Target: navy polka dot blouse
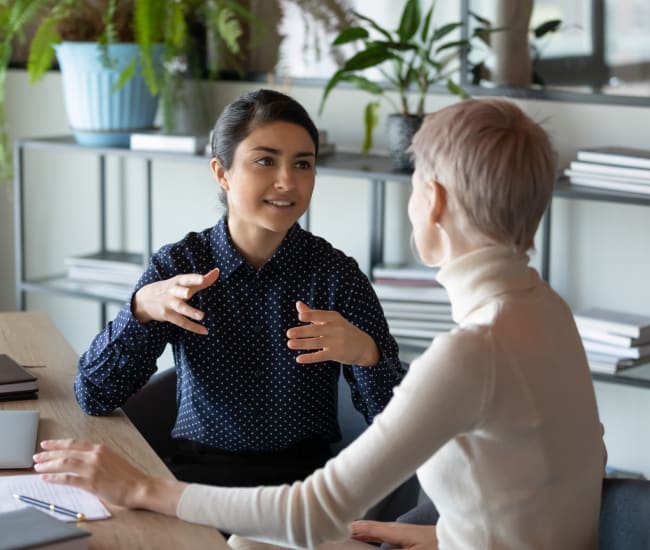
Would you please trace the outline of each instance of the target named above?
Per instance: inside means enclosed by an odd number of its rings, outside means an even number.
[[[342,366],[357,408],[369,422],[384,408],[404,373],[394,339],[390,336],[383,312],[370,283],[353,259],[332,247],[328,242],[294,225],[269,261],[259,270],[246,263],[231,242],[225,217],[215,227],[187,235],[183,240],[163,247],[157,252],[135,288],[183,273],[205,273],[217,266],[221,270],[216,284],[197,293],[189,302],[205,314],[203,322],[210,334],[199,336],[167,322],[139,323],[132,315],[129,302],[96,338],[81,358],[74,386],[77,399],[86,414],[108,415],[142,387],[156,370],[156,359],[171,342],[178,376],[177,398],[178,416],[172,435],[226,450],[268,451],[282,449],[311,438],[333,442],[341,438],[336,415],[340,363],[330,362],[302,365],[295,362],[299,351],[287,348],[286,330],[300,324],[295,306],[297,299],[316,309],[335,310],[374,338],[382,358],[376,367]]]

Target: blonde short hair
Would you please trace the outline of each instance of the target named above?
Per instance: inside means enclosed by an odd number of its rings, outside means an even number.
[[[450,212],[461,215],[468,228],[522,251],[530,250],[541,218],[551,199],[556,177],[555,155],[550,139],[544,130],[511,101],[500,99],[475,99],[460,102],[428,115],[413,140],[409,151],[414,156],[416,172],[423,181],[435,180],[447,189]]]

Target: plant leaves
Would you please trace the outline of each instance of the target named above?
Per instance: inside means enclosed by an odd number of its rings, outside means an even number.
[[[352,27],[346,29],[339,34],[335,39],[331,45],[339,45],[351,42],[356,40],[368,38],[369,34],[367,30],[363,28],[359,27]]]
[[[43,74],[51,67],[55,54],[51,44],[57,44],[61,42],[61,38],[56,29],[56,19],[49,17],[43,20],[32,39],[27,62],[30,81],[33,83],[41,79]]]
[[[550,20],[543,23],[538,26],[533,30],[535,38],[540,38],[546,34],[550,32],[556,32],[562,24],[562,20],[558,19],[553,19],[555,20]]]
[[[374,101],[369,103],[368,103],[364,111],[364,126],[365,130],[364,135],[364,141],[362,147],[362,153],[367,154],[372,147],[374,129],[379,125],[379,102]]]
[[[371,25],[371,27],[384,36],[388,40],[393,40],[390,32],[382,27],[378,24],[372,19],[358,12],[354,11],[353,13],[355,17],[364,21],[365,21]]]
[[[380,85],[375,82],[368,79],[362,76],[356,75],[344,75],[340,80],[349,82],[354,85],[358,88],[376,95],[382,94],[384,90]]]
[[[469,99],[470,97],[468,93],[460,86],[454,82],[450,78],[447,81],[447,89],[452,93],[458,96],[463,99]]]
[[[420,0],[408,0],[403,10],[397,32],[401,41],[405,42],[411,39],[417,32],[421,22]]]
[[[342,79],[345,74],[342,69],[335,73],[327,83],[324,89],[319,108],[318,113],[322,114],[325,102],[328,96],[331,91]]]
[[[362,70],[367,68],[374,67],[383,63],[394,55],[385,47],[381,45],[374,45],[356,54],[346,62],[342,70],[346,72]]]
[[[435,41],[439,40],[448,34],[459,28],[463,24],[460,22],[452,22],[454,23],[449,23],[440,27],[434,32],[433,39]]]

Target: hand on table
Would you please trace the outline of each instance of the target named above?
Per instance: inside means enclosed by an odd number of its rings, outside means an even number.
[[[174,516],[176,515],[176,506],[185,487],[184,483],[159,479],[148,476],[107,446],[78,440],[68,439],[66,440],[47,440],[40,443],[43,451],[34,454],[35,470],[48,482],[75,486],[91,492],[109,503],[130,508],[143,508]]]
[[[209,287],[216,282],[219,276],[219,269],[215,268],[204,275],[198,274],[181,274],[165,280],[155,282],[144,286],[137,291],[133,299],[132,309],[134,317],[143,324],[153,320],[166,321],[192,332],[206,336],[208,332],[205,327],[191,319],[198,321],[202,320],[204,316],[203,312],[191,306],[187,302],[199,291]]]
[[[437,550],[438,544],[435,525],[419,525],[403,523],[360,520],[352,523],[353,539],[371,543],[382,543],[391,545],[398,549],[419,550]]]
[[[309,364],[324,361],[337,361],[349,365],[354,364],[362,366],[374,366],[379,362],[380,354],[374,339],[345,319],[342,315],[335,311],[313,309],[298,300],[296,307],[299,314],[299,320],[311,324],[292,328],[287,331],[288,347],[295,350],[317,350],[310,353],[305,353],[298,356],[297,361],[303,364]]]

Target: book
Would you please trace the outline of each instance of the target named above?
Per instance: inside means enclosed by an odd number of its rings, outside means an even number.
[[[650,150],[616,146],[604,146],[600,147],[585,148],[577,151],[577,160],[589,162],[613,164],[617,165],[650,169]]]
[[[650,169],[628,167],[604,164],[578,161],[572,161],[570,164],[570,170],[578,172],[594,174],[594,173],[607,175],[616,177],[619,176],[621,177],[636,178],[641,181],[650,182]]]
[[[411,281],[416,280],[433,281],[439,285],[436,277],[439,269],[426,266],[419,264],[409,264],[403,263],[401,264],[381,264],[374,267],[372,273],[375,280],[379,278],[385,278]]]
[[[585,339],[582,340],[584,348],[588,352],[594,352],[606,355],[610,355],[617,358],[628,358],[637,359],[650,356],[650,344],[632,347],[626,347]]]
[[[634,338],[624,335],[616,334],[591,327],[583,327],[579,330],[580,336],[586,339],[597,341],[623,347],[632,347],[650,343],[650,336],[643,338]]]
[[[618,179],[608,178],[599,178],[591,176],[583,177],[572,175],[570,175],[567,170],[564,174],[569,175],[569,183],[575,185],[603,189],[619,191],[630,193],[650,194],[650,182],[646,183],[635,183]]]
[[[138,280],[144,270],[142,254],[123,251],[101,251],[83,255],[64,258],[64,264],[67,268],[68,278],[76,280],[112,283],[133,286]]]
[[[438,303],[449,303],[449,298],[446,290],[443,286],[431,287],[407,287],[396,285],[391,285],[380,283],[373,283],[373,287],[380,301],[385,299],[390,300],[401,300],[413,302]]]
[[[52,550],[85,550],[89,548],[89,539],[92,533],[54,518],[47,514],[32,507],[25,507],[19,509],[0,513],[0,550],[16,550],[29,549]]]
[[[19,397],[33,396],[38,390],[37,378],[34,376],[7,354],[0,354],[0,397],[4,396]]]
[[[592,352],[588,352],[587,358],[590,369],[595,372],[600,372],[610,374],[615,374],[618,372],[635,367],[650,364],[650,357],[645,357],[637,359],[627,358],[618,358],[613,356]]]
[[[130,147],[132,150],[155,151],[180,153],[191,154],[205,154],[206,146],[209,141],[208,135],[192,135],[170,134],[157,131],[152,132],[135,132],[130,135]]]
[[[615,310],[600,308],[590,308],[574,313],[574,318],[579,331],[583,328],[595,328],[601,330],[634,338],[646,338],[650,337],[650,316]]]

